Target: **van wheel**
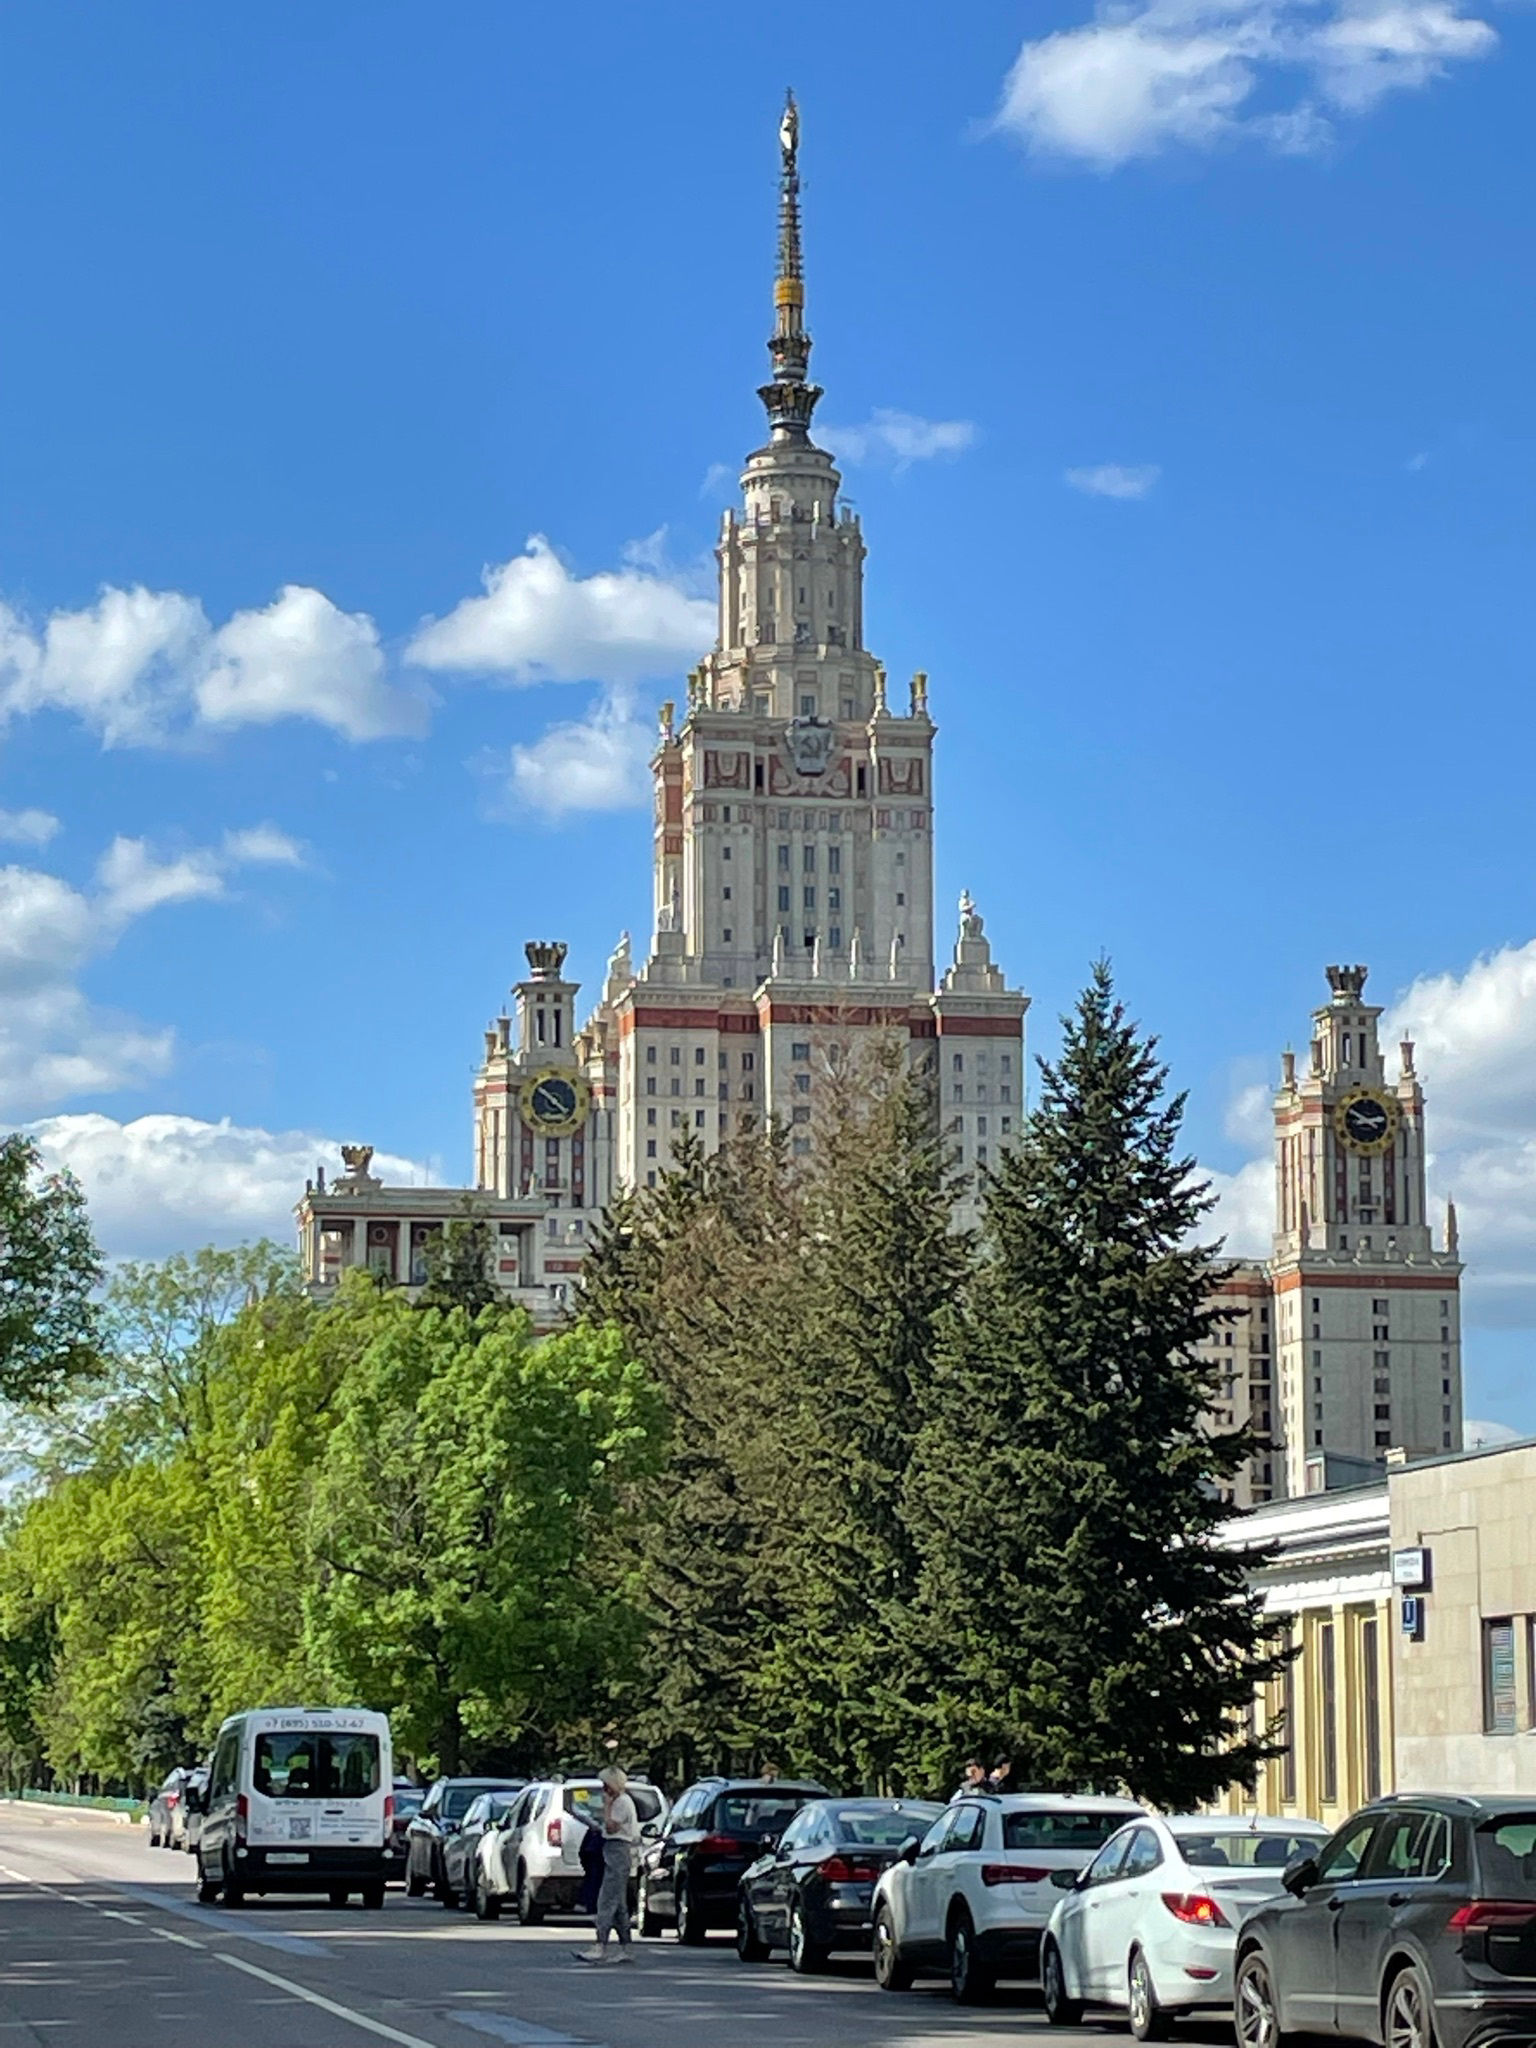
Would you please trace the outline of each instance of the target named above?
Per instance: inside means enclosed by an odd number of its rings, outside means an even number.
[[[244,1888],[233,1877],[226,1875],[222,1888],[223,1903],[226,1908],[236,1910],[243,1908],[246,1902],[247,1895]]]
[[[382,1910],[385,1898],[385,1885],[381,1882],[373,1882],[364,1887],[361,1894],[363,1907],[368,1910]]]
[[[211,1906],[217,1901],[220,1891],[220,1884],[208,1876],[199,1853],[197,1860],[197,1903],[204,1906]]]
[[[349,1894],[345,1889],[333,1888],[328,1893],[329,1904],[334,1908],[345,1908],[348,1902]]]
[[[1052,2026],[1065,2027],[1079,2024],[1083,2014],[1082,2003],[1067,1996],[1063,1962],[1055,1941],[1045,1943],[1042,1959],[1042,1981],[1043,1999],[1047,2020]]]

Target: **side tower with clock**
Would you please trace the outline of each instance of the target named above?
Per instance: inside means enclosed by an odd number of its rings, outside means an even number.
[[[485,1030],[484,1056],[474,1091],[476,1187],[501,1198],[541,1199],[548,1214],[546,1257],[554,1242],[569,1238],[581,1245],[591,1216],[601,1211],[612,1193],[612,1110],[603,1055],[575,1026],[575,1002],[580,984],[564,979],[565,943],[534,941],[525,946],[530,975],[513,988],[515,1017],[504,1014]]]
[[[1364,1001],[1365,966],[1329,966],[1330,1000],[1317,1011],[1304,1072],[1288,1051],[1274,1108],[1277,1188],[1276,1231],[1272,1272],[1287,1492],[1294,1494],[1367,1479],[1384,1464],[1389,1449],[1422,1456],[1462,1447],[1458,1256],[1454,1210],[1448,1210],[1444,1241],[1436,1246],[1426,1204],[1424,1099],[1410,1041],[1400,1045],[1396,1076],[1388,1080],[1378,1039],[1379,1007]]]

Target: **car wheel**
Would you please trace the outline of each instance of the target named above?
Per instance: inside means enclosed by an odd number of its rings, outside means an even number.
[[[797,1899],[791,1906],[788,1931],[789,1966],[798,1974],[812,1974],[823,1970],[831,1952],[825,1945],[814,1940],[806,1924],[802,1903]]]
[[[982,1965],[977,1957],[975,1931],[968,1912],[961,1910],[952,1922],[949,1941],[949,1970],[952,1993],[958,2003],[974,2004],[987,2000],[995,1987],[995,1976]]]
[[[435,1895],[440,1903],[448,1910],[455,1910],[460,1905],[460,1896],[457,1890],[450,1884],[445,1876],[436,1888]]]
[[[1234,1992],[1234,2021],[1239,2048],[1283,2048],[1287,2037],[1280,2030],[1278,2009],[1268,1965],[1261,1952],[1252,1949],[1239,1963]]]
[[[1041,1971],[1044,2008],[1048,2022],[1053,2026],[1064,2027],[1079,2024],[1083,2014],[1082,2003],[1068,1996],[1062,1958],[1055,1941],[1048,1941],[1044,1946]]]
[[[743,1893],[738,1900],[736,1935],[736,1952],[741,1962],[760,1962],[767,1959],[770,1953],[769,1947],[761,1938],[749,1900]]]
[[[1135,2039],[1145,2042],[1165,2040],[1170,2030],[1170,2017],[1159,2003],[1149,1966],[1143,1953],[1139,1949],[1133,1952],[1128,1965],[1127,1998],[1130,2029]]]
[[[1433,2000],[1420,1972],[1415,1966],[1407,1965],[1393,1979],[1386,1996],[1384,2011],[1383,2038],[1387,2048],[1434,2048],[1436,2040],[1433,2021]]]
[[[642,1875],[639,1885],[636,1915],[641,1936],[649,1939],[658,1938],[663,1931],[661,1918],[653,1909],[650,1900],[649,1887],[646,1877]]]
[[[906,1991],[911,1987],[915,1973],[912,1965],[905,1961],[896,1938],[889,1908],[882,1905],[875,1918],[872,1939],[872,1952],[875,1980],[882,1990],[894,1992]]]
[[[706,1931],[702,1915],[691,1895],[691,1887],[680,1877],[676,1883],[676,1931],[679,1942],[684,1945],[699,1946],[704,1943]]]
[[[496,1921],[500,1916],[500,1899],[489,1892],[483,1871],[477,1871],[473,1892],[473,1908],[475,1917],[482,1922]]]
[[[518,1874],[517,1907],[519,1920],[522,1925],[531,1927],[540,1924],[544,1917],[544,1912],[538,1901],[525,1867],[520,1866]]]

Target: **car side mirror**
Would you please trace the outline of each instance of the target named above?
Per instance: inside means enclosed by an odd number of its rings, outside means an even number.
[[[910,1836],[902,1843],[898,1853],[901,1860],[909,1865],[915,1864],[920,1850],[920,1839],[915,1836]]]
[[[1299,1898],[1317,1882],[1319,1873],[1316,1858],[1306,1853],[1292,1858],[1284,1867],[1281,1879],[1284,1890]]]
[[[1049,1881],[1052,1886],[1063,1891],[1070,1891],[1078,1888],[1080,1873],[1073,1870],[1058,1868],[1050,1872]]]
[[[641,1840],[653,1840],[659,1838],[661,1831],[660,1825],[655,1819],[642,1824],[640,1830]]]

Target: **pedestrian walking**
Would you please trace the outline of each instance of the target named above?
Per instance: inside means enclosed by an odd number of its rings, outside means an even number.
[[[632,1962],[632,1940],[628,1896],[634,1856],[640,1837],[637,1808],[626,1790],[628,1781],[624,1770],[612,1764],[599,1773],[604,1790],[601,1829],[603,1840],[603,1872],[596,1910],[596,1939],[593,1947],[578,1952],[578,1960],[598,1964],[608,1959],[610,1936],[617,1934],[616,1962]]]

